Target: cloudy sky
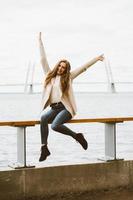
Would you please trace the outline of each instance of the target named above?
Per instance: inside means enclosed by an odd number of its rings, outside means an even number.
[[[60,58],[67,58],[71,63],[74,68],[86,62],[93,57],[99,54],[104,53],[106,57],[108,57],[111,63],[112,69],[114,74],[121,74],[123,81],[126,74],[131,80],[133,71],[132,68],[133,38],[133,0],[51,0],[0,0],[0,73],[4,75],[0,75],[1,80],[7,78],[11,80],[12,77],[18,76],[18,70],[25,71],[25,73],[29,61],[38,65],[39,61],[38,40],[38,34],[41,30],[43,34],[43,39],[47,53],[49,63],[52,67]],[[97,64],[96,67],[90,70],[90,73],[104,74],[104,69],[102,72],[102,66]]]

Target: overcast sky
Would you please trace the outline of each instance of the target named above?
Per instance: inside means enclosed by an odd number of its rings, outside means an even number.
[[[117,71],[117,67],[122,70],[125,70],[128,65],[129,75],[132,64],[133,42],[133,0],[53,0],[0,0],[0,70],[5,68],[14,70],[20,68],[25,68],[30,59],[33,62],[39,63],[38,38],[38,34],[41,30],[43,34],[43,39],[47,53],[48,59],[51,66],[61,58],[67,58],[72,63],[73,68],[87,61],[91,58],[99,54],[104,53],[110,60],[111,64]]]

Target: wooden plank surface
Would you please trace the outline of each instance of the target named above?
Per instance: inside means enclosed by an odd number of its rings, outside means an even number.
[[[89,123],[94,122],[107,123],[111,123],[118,122],[116,123],[127,121],[133,121],[133,117],[119,117],[115,118],[90,118],[86,119],[88,118],[82,119],[73,119],[66,123]],[[34,126],[41,123],[40,122],[39,120],[26,120],[24,121],[0,121],[0,126],[23,126],[21,127],[26,126]]]

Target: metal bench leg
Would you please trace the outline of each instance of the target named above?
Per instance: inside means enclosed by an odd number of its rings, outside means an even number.
[[[105,159],[106,161],[111,160],[116,160],[116,123],[105,123]]]
[[[19,163],[24,167],[26,167],[26,127],[17,127],[17,162]]]
[[[109,161],[111,161],[120,160],[116,156],[116,124],[115,122],[113,123],[105,123],[105,157],[99,160]],[[124,159],[120,159],[122,160]]]
[[[17,127],[17,163],[10,166],[16,169],[23,168],[34,167],[36,166],[32,166],[28,165],[27,167],[26,158],[26,128],[25,126],[23,127]]]

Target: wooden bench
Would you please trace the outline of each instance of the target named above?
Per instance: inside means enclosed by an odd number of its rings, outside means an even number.
[[[125,121],[133,121],[133,117],[121,117],[117,118],[102,118],[84,119],[73,119],[66,123],[104,123],[105,125],[105,154],[103,160],[108,161],[112,161],[117,160],[116,151],[116,124],[118,123],[122,123]],[[19,168],[34,167],[32,166],[28,166],[26,162],[26,128],[40,124],[40,122],[39,120],[35,120],[31,121],[29,120],[27,121],[2,121],[0,122],[0,126],[9,126],[16,127],[17,129],[17,162],[14,166],[14,168]]]

